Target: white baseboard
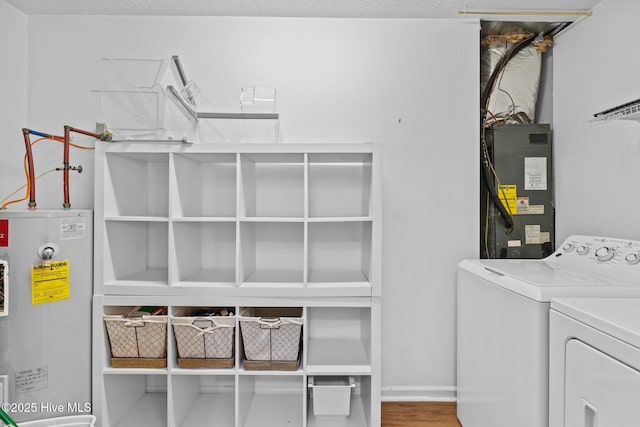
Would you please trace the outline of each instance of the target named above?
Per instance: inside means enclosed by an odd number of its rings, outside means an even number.
[[[390,387],[381,387],[381,401],[423,401],[427,402],[431,401],[436,402],[456,402],[456,386],[440,386],[442,387],[430,386],[419,387],[417,386],[390,386]]]

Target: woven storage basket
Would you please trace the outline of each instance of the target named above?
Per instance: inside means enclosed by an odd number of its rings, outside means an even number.
[[[299,368],[302,330],[303,321],[301,308],[273,308],[255,308],[247,309],[239,319],[245,358],[243,365],[246,370],[295,370]]]
[[[107,330],[111,351],[111,366],[117,368],[166,368],[167,315],[144,315],[140,317],[129,317],[125,315],[104,315],[103,319]]]
[[[234,316],[173,316],[171,320],[178,351],[178,363],[181,368],[229,368],[234,366],[234,337],[236,320]]]

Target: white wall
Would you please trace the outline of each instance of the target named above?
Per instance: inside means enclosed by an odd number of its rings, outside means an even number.
[[[241,87],[255,84],[276,88],[284,142],[354,142],[377,141],[383,142],[384,208],[383,386],[387,396],[434,398],[452,397],[455,384],[455,264],[462,258],[478,256],[478,155],[479,21],[208,18],[76,17],[36,16],[29,18],[29,127],[47,132],[60,133],[64,124],[92,130],[99,114],[98,105],[88,91],[100,85],[100,57],[165,58],[178,53],[188,74],[221,109],[236,108]],[[72,173],[71,200],[72,207],[93,207],[91,153],[72,151],[71,164],[86,167],[82,175]],[[61,177],[39,184],[39,204],[61,207]],[[56,143],[43,143],[36,155],[55,166],[61,161],[61,149]],[[91,143],[90,139],[79,138],[78,143]]]
[[[24,144],[21,129],[26,126],[27,104],[27,18],[4,0],[0,0],[0,53],[2,57],[0,69],[0,78],[2,93],[2,103],[0,103],[0,146],[2,150],[0,157],[0,201],[25,183],[23,167]],[[24,196],[25,192],[21,191],[9,200]]]
[[[592,17],[582,21],[558,37],[554,49],[554,136],[558,242],[572,234],[591,234],[640,240],[640,196],[640,123],[636,121],[611,121],[590,127],[586,125],[594,113],[640,98],[639,84],[640,58],[637,51],[640,35],[634,30],[640,17],[640,3],[623,0],[605,0],[594,8]]]

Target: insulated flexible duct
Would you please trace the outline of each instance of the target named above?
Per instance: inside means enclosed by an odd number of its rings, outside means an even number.
[[[481,137],[484,142],[485,128],[484,123],[487,112],[487,107],[490,95],[494,87],[497,78],[506,66],[512,57],[536,39],[537,35],[534,34],[524,39],[513,46],[501,59],[496,66],[489,78],[480,99],[480,127]],[[505,226],[508,230],[512,230],[514,225],[512,216],[505,207],[499,197],[495,182],[492,176],[489,164],[490,160],[482,149],[481,164],[481,169],[492,203],[495,205],[504,221]]]

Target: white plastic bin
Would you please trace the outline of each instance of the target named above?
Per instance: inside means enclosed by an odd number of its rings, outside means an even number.
[[[350,413],[351,389],[355,387],[355,381],[353,377],[322,376],[316,376],[308,378],[308,386],[312,391],[312,396],[313,412],[315,416],[325,416],[348,417]]]

